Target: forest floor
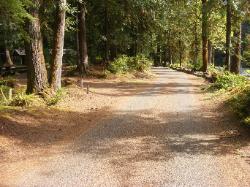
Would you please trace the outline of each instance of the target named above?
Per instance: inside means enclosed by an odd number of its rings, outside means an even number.
[[[214,99],[200,89],[205,83],[203,79],[190,75],[163,68],[152,69],[156,76],[151,79],[135,79],[131,82],[127,78],[111,80],[87,79],[83,82],[90,87],[90,93],[86,94],[86,89],[80,88],[73,84],[67,87],[68,95],[55,107],[49,107],[21,109],[11,109],[0,111],[0,186],[153,186],[250,186],[250,130],[240,125],[237,119],[223,104],[223,100]]]

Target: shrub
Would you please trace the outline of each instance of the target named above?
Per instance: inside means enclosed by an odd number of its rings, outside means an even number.
[[[144,72],[148,70],[149,70],[153,63],[152,61],[147,58],[143,55],[138,55],[135,57],[129,57],[125,55],[123,55],[115,60],[115,61],[109,64],[108,69],[111,73],[118,74],[126,73],[132,71]]]
[[[111,63],[109,64],[108,69],[111,73],[117,74],[127,72],[129,70],[128,65],[129,60],[131,60],[128,56],[124,55],[116,59]]]
[[[16,80],[15,79],[11,77],[6,77],[8,78],[0,79],[0,86],[3,86],[14,87]]]
[[[240,92],[234,96],[229,100],[229,103],[232,108],[244,122],[245,123],[250,125],[250,91],[250,86],[246,86],[246,87],[240,89]]]
[[[0,86],[0,104],[3,104],[1,105],[5,104],[8,99],[8,96],[7,98],[8,94],[8,93],[11,88],[7,86],[1,85]]]
[[[216,90],[222,90],[220,89],[228,90],[236,87],[240,87],[246,85],[247,81],[247,79],[245,77],[238,75],[227,72],[223,73],[219,72],[217,72],[216,82],[212,84],[210,88],[212,88]]]
[[[34,103],[37,98],[36,96],[32,94],[28,95],[23,92],[16,94],[13,99],[9,101],[9,105],[11,106],[15,106],[24,107],[30,106]]]
[[[153,64],[154,63],[145,56],[141,54],[131,58],[130,59],[128,62],[128,66],[130,70],[134,70],[140,72],[144,72],[150,69],[150,68]]]
[[[64,94],[64,93],[63,89],[60,89],[60,90],[56,92],[56,93],[51,96],[48,96],[46,99],[46,103],[48,106],[52,106],[57,104],[62,98]]]

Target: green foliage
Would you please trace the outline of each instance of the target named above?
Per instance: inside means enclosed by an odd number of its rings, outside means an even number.
[[[152,61],[147,58],[143,55],[138,55],[135,57],[129,57],[125,55],[122,55],[122,56],[118,58],[113,62],[109,64],[108,69],[111,73],[118,74],[126,73],[129,72],[133,71],[144,72],[148,70],[149,70],[153,63]]]
[[[241,87],[237,90],[239,90],[239,92],[235,94],[234,95],[228,102],[233,109],[238,115],[242,120],[243,118],[243,122],[249,125],[250,125],[250,90],[250,86],[244,86],[246,87]]]
[[[37,100],[37,96],[36,96],[33,94],[27,95],[26,93],[22,92],[17,94],[16,94],[13,99],[9,101],[9,105],[12,106],[26,107],[30,106]]]
[[[128,66],[130,70],[134,70],[140,72],[144,72],[150,69],[150,68],[153,64],[154,63],[145,56],[141,54],[139,55],[135,56],[137,57],[132,57],[131,60],[128,61]]]
[[[217,75],[216,82],[212,84],[210,88],[217,90],[222,90],[220,89],[229,90],[233,88],[240,87],[246,85],[247,81],[247,79],[245,77],[238,75],[227,72],[221,73],[220,71]]]
[[[8,100],[8,96],[7,98],[8,93],[11,88],[7,86],[1,85],[0,86],[0,105],[5,105]]]
[[[3,79],[0,79],[0,87],[1,85],[6,86],[13,86],[15,83],[16,81],[17,80],[12,77],[7,77]]]
[[[48,106],[52,106],[55,105],[63,98],[64,94],[64,90],[62,89],[59,90],[54,94],[46,99],[46,103]]]
[[[129,71],[129,67],[128,66],[129,62],[131,59],[131,58],[125,55],[122,56],[118,58],[113,62],[109,64],[108,69],[111,73],[117,74],[124,73]]]

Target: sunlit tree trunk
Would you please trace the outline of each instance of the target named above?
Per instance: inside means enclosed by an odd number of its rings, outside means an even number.
[[[5,60],[4,67],[10,67],[14,65],[12,59],[11,60],[10,50],[7,48],[5,48]]]
[[[59,0],[56,2],[57,4],[56,21],[55,26],[54,45],[52,53],[51,75],[50,83],[53,90],[56,91],[60,89],[61,87],[62,68],[63,52],[64,44],[65,24],[66,4],[66,0]]]
[[[45,88],[46,89],[48,85],[47,78],[47,71],[46,69],[44,56],[43,49],[42,37],[40,29],[39,9],[41,5],[41,4],[40,0],[34,0],[33,2],[33,6],[29,11],[31,15],[32,15],[34,19],[30,20],[27,24],[28,30],[28,32],[30,39],[26,44],[26,52],[28,68],[27,79],[27,93],[38,93],[43,92]]]

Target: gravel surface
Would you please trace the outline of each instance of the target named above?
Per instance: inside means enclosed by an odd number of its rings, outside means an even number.
[[[97,121],[97,125],[82,135],[63,153],[49,157],[39,159],[36,164],[29,165],[29,161],[24,163],[22,171],[17,171],[16,179],[2,185],[11,186],[81,186],[187,186],[250,186],[249,140],[247,135],[235,125],[237,121],[223,114],[212,101],[207,99],[201,91],[202,79],[182,73],[162,68],[156,68],[152,70],[157,74],[156,80],[145,86],[145,90],[122,99],[111,111],[109,115]],[[229,130],[236,131],[235,135],[231,133],[229,137],[224,136]]]

